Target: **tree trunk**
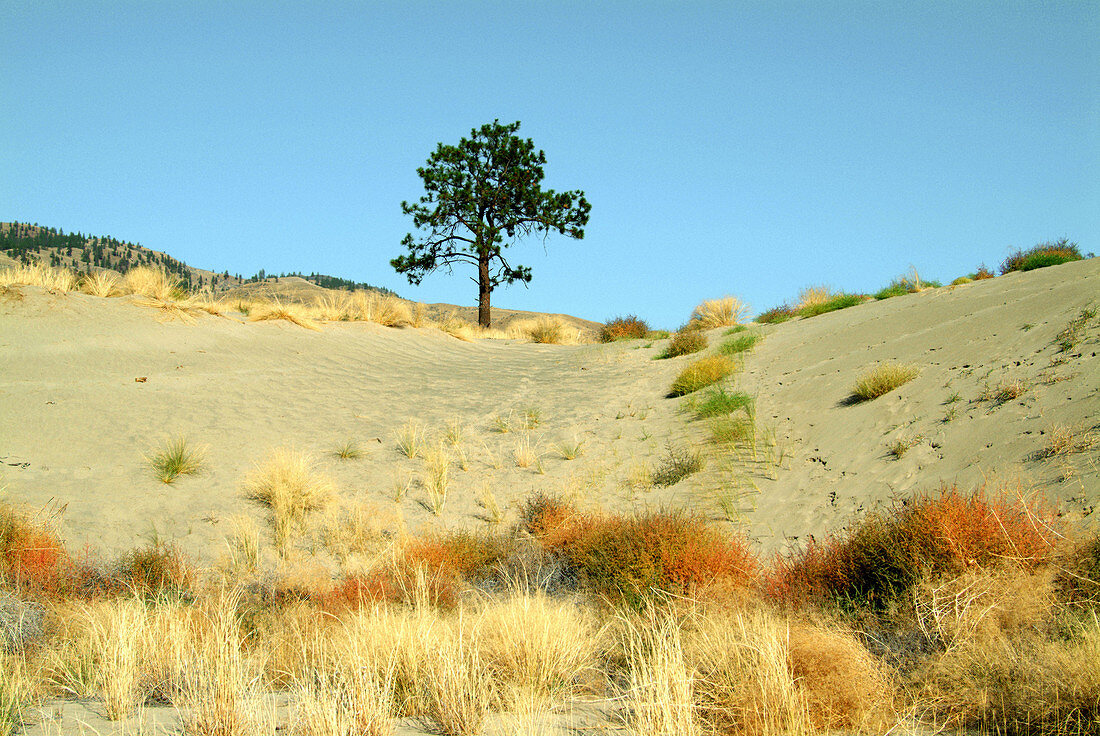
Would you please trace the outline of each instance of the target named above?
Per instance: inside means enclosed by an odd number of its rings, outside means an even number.
[[[489,270],[489,259],[488,254],[482,254],[479,258],[479,326],[483,328],[490,328],[491,320],[490,300],[491,288]]]

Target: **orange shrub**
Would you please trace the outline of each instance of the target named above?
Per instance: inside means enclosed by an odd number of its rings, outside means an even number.
[[[8,506],[0,506],[0,582],[10,585],[22,594],[34,596],[51,596],[59,594],[65,590],[69,561],[68,555],[56,534],[43,526],[33,524]]]
[[[649,331],[648,323],[634,315],[628,315],[624,317],[620,316],[608,321],[603,327],[600,334],[600,340],[605,343],[623,339],[640,339],[645,338]]]
[[[700,517],[685,512],[660,511],[631,516],[600,514],[583,514],[564,508],[560,502],[543,502],[525,510],[525,524],[547,551],[561,560],[580,585],[594,593],[638,608],[656,591],[684,594],[698,593],[709,587],[745,587],[755,579],[757,562],[744,540],[726,535]]]
[[[843,532],[820,543],[813,541],[795,554],[777,559],[763,586],[770,597],[793,604],[809,599],[837,598],[879,606],[908,593],[923,577],[932,574],[957,574],[973,566],[990,566],[1010,560],[1029,567],[1047,559],[1053,550],[1054,535],[1050,530],[1051,515],[1038,503],[1005,496],[989,496],[981,490],[967,496],[954,487],[944,487],[937,495],[921,495],[898,503],[884,512],[869,514]]]

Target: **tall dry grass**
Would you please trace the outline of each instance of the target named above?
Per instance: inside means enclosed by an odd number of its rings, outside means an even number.
[[[28,265],[21,265],[9,268],[0,269],[0,287],[21,285],[38,286],[56,293],[66,293],[75,289],[78,283],[78,278],[72,271],[66,268],[53,268],[40,263]]]
[[[85,275],[80,281],[80,289],[86,293],[93,296],[104,298],[112,297],[120,293],[119,285],[120,283],[119,278],[113,271],[98,271]]]
[[[526,339],[536,343],[566,345],[578,344],[581,340],[580,330],[570,325],[560,317],[549,315],[543,315],[533,319],[517,320],[508,325],[508,334],[512,337],[518,339]]]
[[[280,553],[285,555],[296,533],[300,531],[308,513],[325,507],[337,493],[335,483],[327,476],[317,471],[315,461],[307,453],[283,448],[274,451],[265,463],[257,467],[245,480],[244,491],[248,497],[272,509],[275,544]]]
[[[121,289],[126,293],[136,295],[163,302],[183,299],[187,296],[183,289],[179,277],[168,272],[162,267],[139,266],[131,269],[125,273],[122,279]]]

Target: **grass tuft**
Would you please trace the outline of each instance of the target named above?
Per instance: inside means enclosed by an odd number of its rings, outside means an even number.
[[[684,369],[671,385],[669,393],[673,396],[683,396],[714,384],[732,374],[736,369],[736,365],[732,359],[725,355],[712,355],[700,359],[692,363]]]
[[[203,468],[204,451],[189,446],[186,438],[179,436],[168,441],[164,448],[155,452],[147,458],[157,479],[166,484],[170,484],[181,475],[193,475],[199,473]]]
[[[870,400],[881,396],[916,378],[919,372],[916,366],[893,363],[884,363],[862,374],[858,379],[852,390],[855,398],[860,401]]]
[[[272,509],[274,517],[273,522],[276,547],[284,556],[288,550],[294,534],[302,528],[308,513],[323,508],[329,504],[337,493],[335,483],[328,477],[317,472],[312,458],[305,453],[287,449],[275,450],[265,463],[257,467],[246,479],[244,489],[246,496]]]
[[[755,320],[758,324],[778,324],[792,319],[798,315],[796,309],[785,304],[774,307],[759,314]]]
[[[737,335],[721,343],[718,349],[720,353],[727,355],[738,355],[752,350],[763,337],[757,332],[746,332]]]

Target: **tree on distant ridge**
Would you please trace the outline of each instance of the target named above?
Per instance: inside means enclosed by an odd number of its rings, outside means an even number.
[[[410,232],[401,242],[409,252],[391,260],[391,265],[417,286],[426,275],[444,266],[449,272],[454,263],[472,263],[478,271],[479,319],[482,328],[491,324],[490,295],[495,286],[517,282],[530,283],[530,267],[510,264],[501,252],[523,236],[540,231],[545,236],[551,231],[582,240],[591,208],[582,191],[557,192],[540,188],[546,157],[542,150],[536,151],[532,140],[518,137],[519,122],[502,125],[498,120],[471,131],[471,138],[462,138],[457,146],[439,144],[423,167],[416,169],[427,191],[416,203],[401,202],[403,213],[413,217],[414,226],[427,232],[417,239]]]

